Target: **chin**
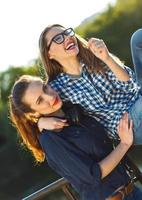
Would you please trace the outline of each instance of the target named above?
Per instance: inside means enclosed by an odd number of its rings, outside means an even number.
[[[68,55],[75,56],[77,56],[79,52],[79,48],[76,46],[74,49],[67,51]]]
[[[79,48],[77,46],[72,52],[73,54],[78,55],[79,51]]]

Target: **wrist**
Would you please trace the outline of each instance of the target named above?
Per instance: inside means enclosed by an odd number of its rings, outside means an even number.
[[[132,143],[133,142],[125,142],[121,141],[120,143],[120,147],[127,150],[131,147]]]
[[[109,53],[107,57],[103,60],[104,63],[109,66],[110,63],[112,63],[113,59],[110,53]]]

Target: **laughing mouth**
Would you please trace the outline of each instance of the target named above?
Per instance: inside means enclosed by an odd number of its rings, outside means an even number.
[[[64,49],[69,50],[73,49],[76,45],[74,42],[70,42],[66,47],[66,48]]]

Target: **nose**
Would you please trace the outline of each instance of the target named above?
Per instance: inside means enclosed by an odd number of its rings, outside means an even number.
[[[70,40],[71,36],[67,35],[69,36],[64,35],[64,43],[65,47],[66,45]]]
[[[66,41],[70,40],[71,36],[69,35],[64,35],[65,41]]]
[[[47,93],[49,94],[44,94],[44,98],[46,102],[47,101],[49,105],[52,105],[56,97],[56,96],[54,93],[53,94],[51,90],[50,92]]]
[[[53,94],[47,93],[49,94],[44,94],[44,97],[45,99],[50,101],[54,99],[55,97],[55,95]]]

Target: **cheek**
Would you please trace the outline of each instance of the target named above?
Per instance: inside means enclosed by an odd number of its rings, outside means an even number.
[[[60,58],[64,56],[65,52],[64,48],[61,43],[60,45],[58,45],[55,51],[56,57],[59,57]]]
[[[52,47],[52,48],[49,52],[49,57],[50,59],[54,59],[58,61],[58,59],[62,58],[65,52],[62,46],[57,44],[55,45],[57,46]]]
[[[47,104],[46,104],[41,108],[43,109],[41,109],[44,114],[49,114],[53,112],[53,108],[48,105],[47,107]]]

